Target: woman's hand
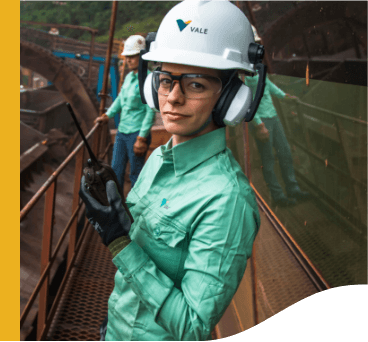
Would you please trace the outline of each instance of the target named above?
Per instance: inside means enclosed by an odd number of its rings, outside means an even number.
[[[123,206],[121,197],[116,186],[115,182],[111,180],[106,183],[106,190],[107,196],[110,206],[105,206],[99,203],[96,199],[92,197],[90,193],[85,186],[85,177],[82,176],[79,194],[86,206],[86,216],[92,225],[102,238],[102,242],[107,246],[116,239],[123,236],[127,236],[130,230],[131,222],[129,217]]]
[[[100,123],[104,124],[108,122],[109,121],[109,117],[105,114],[107,113],[105,113],[95,119],[94,124]]]
[[[262,124],[256,126],[256,138],[259,140],[264,142],[268,140],[269,138],[269,132],[267,128],[266,128],[264,123],[260,123]]]

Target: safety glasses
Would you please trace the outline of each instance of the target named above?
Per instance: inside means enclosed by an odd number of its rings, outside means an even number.
[[[184,96],[189,99],[199,99],[208,98],[221,92],[222,88],[222,82],[220,78],[214,76],[198,74],[185,74],[175,75],[165,71],[153,71],[153,81],[154,89],[161,95],[168,96],[174,87],[174,83],[179,83],[180,89]]]

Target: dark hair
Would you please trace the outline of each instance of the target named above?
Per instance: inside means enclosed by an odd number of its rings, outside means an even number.
[[[223,83],[223,85],[226,85],[230,79],[231,78],[233,78],[238,77],[238,73],[237,69],[229,69],[227,70],[220,70],[221,75],[220,77]]]

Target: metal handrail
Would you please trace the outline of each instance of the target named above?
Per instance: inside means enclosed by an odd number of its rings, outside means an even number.
[[[80,151],[84,146],[83,140],[72,152],[42,186],[21,211],[20,220],[22,221],[28,214],[38,201],[42,195],[46,193],[45,203],[44,224],[44,234],[42,242],[43,249],[41,255],[41,275],[20,317],[20,327],[22,328],[33,304],[39,295],[39,304],[37,334],[37,340],[43,339],[51,323],[55,310],[57,304],[60,300],[63,288],[80,249],[81,244],[86,233],[87,222],[77,244],[75,237],[78,214],[83,205],[80,201],[77,188],[80,182],[84,154],[84,150]],[[59,239],[56,247],[51,256],[51,245],[53,229],[53,216],[55,205],[55,195],[57,178],[75,156],[77,159],[75,172],[74,191],[74,197],[79,197],[73,199],[73,212]],[[47,315],[47,306],[50,271],[55,262],[58,253],[68,234],[69,234],[69,245],[67,269],[51,309]],[[94,137],[93,149],[97,157],[104,159],[112,145],[110,141],[106,146],[100,146],[101,139],[103,144],[104,140],[100,138],[100,134],[104,135],[106,127],[100,124],[96,124],[86,136],[87,139]],[[103,148],[103,153],[97,153]]]
[[[296,101],[299,104],[303,106],[308,107],[315,110],[324,112],[333,116],[353,122],[365,125],[368,125],[368,122],[360,119],[350,117],[330,110],[312,105],[304,102],[299,99],[295,99],[292,101]]]
[[[40,188],[27,204],[23,208],[20,212],[20,222],[22,222],[29,212],[34,206],[51,185],[55,181],[59,175],[75,156],[84,145],[83,140],[64,161],[42,186]],[[99,125],[97,123],[87,135],[85,139],[89,139],[96,130]]]
[[[22,327],[27,316],[39,292],[44,281],[50,270],[63,243],[75,218],[82,207],[82,203],[80,203],[78,207],[73,214],[69,221],[60,238],[53,254],[51,258],[49,263],[43,272],[26,305],[21,315],[20,322],[20,327]]]

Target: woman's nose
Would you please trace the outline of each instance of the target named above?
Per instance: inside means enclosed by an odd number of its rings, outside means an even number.
[[[180,86],[178,82],[173,82],[172,88],[168,96],[168,101],[172,103],[176,102],[180,102],[180,103],[184,101],[184,95],[181,90]]]

